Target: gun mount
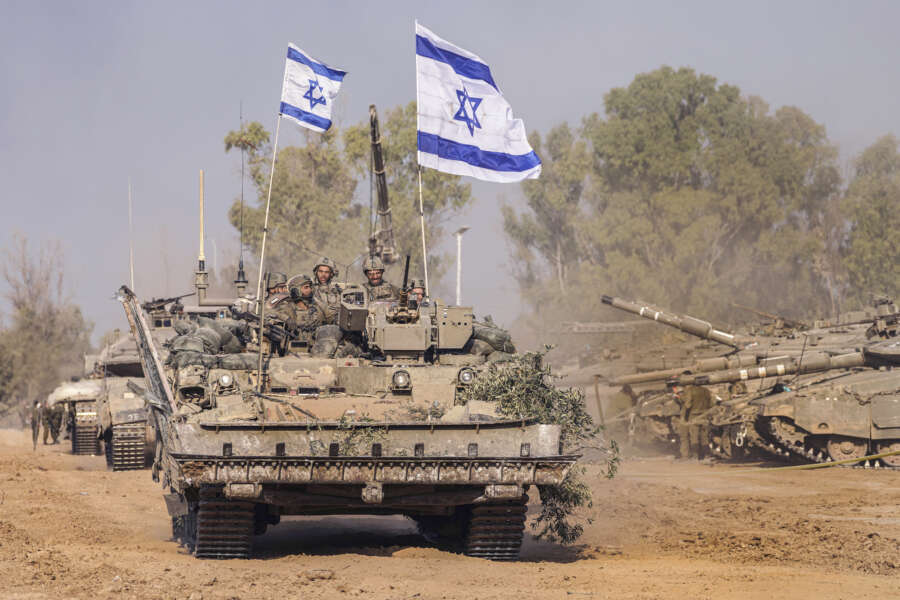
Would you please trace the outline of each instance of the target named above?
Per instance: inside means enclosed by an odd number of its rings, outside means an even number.
[[[385,264],[391,264],[396,261],[397,256],[392,225],[392,220],[381,140],[379,123],[375,105],[370,105],[370,130],[373,167],[377,200],[377,227],[369,239],[370,255],[379,255]]]

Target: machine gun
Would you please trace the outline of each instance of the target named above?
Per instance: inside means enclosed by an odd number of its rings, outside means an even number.
[[[391,311],[388,316],[390,321],[394,323],[407,323],[414,322],[418,317],[418,307],[416,301],[410,302],[408,284],[408,280],[410,260],[410,255],[406,256],[403,280],[399,295],[399,299],[397,307]]]
[[[266,323],[263,328],[263,334],[274,346],[283,347],[288,340],[293,340],[299,338],[296,334],[274,323]],[[244,311],[234,313],[235,318],[247,321],[254,324],[259,328],[260,316],[250,312]]]
[[[370,128],[373,164],[377,201],[377,227],[369,239],[370,255],[379,255],[385,264],[391,264],[397,260],[392,224],[391,209],[390,208],[378,118],[375,105],[370,105]]]
[[[141,307],[148,313],[164,309],[166,305],[175,302],[177,302],[184,298],[196,295],[196,292],[194,292],[174,297],[154,299],[152,299],[141,304]]]

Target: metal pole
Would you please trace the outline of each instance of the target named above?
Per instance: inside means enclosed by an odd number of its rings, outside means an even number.
[[[427,255],[425,231],[423,196],[422,179],[422,167],[418,166],[419,201],[421,233],[423,254],[423,266],[426,290],[427,293],[430,293],[430,288],[427,263]]]
[[[129,176],[128,185],[128,198],[129,220],[129,244],[130,258],[129,262],[131,290],[134,291],[135,287],[134,280],[134,268],[133,245],[133,222],[132,199],[132,184]]]
[[[267,235],[270,204],[277,152],[278,141],[281,119],[281,114],[279,114],[277,121],[273,149],[273,153],[270,174],[270,182],[268,188],[263,234],[261,246],[259,271],[257,291],[257,313],[261,310],[262,295],[261,288]]]
[[[199,242],[200,242],[198,260],[200,270],[205,270],[204,231],[204,173],[202,169],[199,172],[199,192],[200,224],[200,229],[199,233],[200,237]]]
[[[456,293],[456,305],[461,306],[461,256],[462,236],[462,232],[457,232],[456,236],[457,240],[457,270]]]
[[[469,230],[468,226],[462,227],[454,233],[457,239],[457,268],[456,291],[456,305],[459,306],[462,304],[461,299],[461,275],[462,271],[461,264],[461,247],[462,235]]]

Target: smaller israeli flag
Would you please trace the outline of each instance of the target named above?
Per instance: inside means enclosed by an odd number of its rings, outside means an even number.
[[[529,178],[537,178],[541,171],[541,161],[528,143],[523,120],[513,118],[511,107],[503,96],[486,63],[476,55],[444,40],[416,22],[417,120],[418,164],[455,175],[465,175],[492,182],[516,182]]]
[[[328,130],[331,125],[332,103],[339,90],[346,71],[332,68],[314,59],[293,44],[288,45],[287,56],[279,114],[290,118],[302,126],[320,132]]]

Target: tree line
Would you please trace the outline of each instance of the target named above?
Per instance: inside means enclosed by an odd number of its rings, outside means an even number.
[[[587,115],[577,127],[562,122],[543,135],[533,131],[529,139],[544,163],[541,178],[522,183],[523,203],[503,205],[503,224],[515,277],[525,302],[543,315],[595,320],[603,293],[642,299],[719,320],[731,320],[733,300],[787,316],[829,316],[870,303],[874,294],[897,295],[900,284],[900,194],[900,154],[896,137],[885,135],[855,159],[850,176],[842,175],[837,146],[827,138],[825,127],[798,108],[789,106],[771,110],[764,100],[688,68],[664,68],[638,75],[627,87],[611,89],[604,97],[603,112]],[[364,254],[373,213],[365,189],[371,175],[369,125],[367,121],[338,131],[307,135],[305,145],[280,148],[272,191],[268,265],[283,271],[311,263],[317,254],[327,254],[346,266]],[[413,253],[414,271],[421,271],[416,170],[415,102],[388,111],[382,121],[382,137],[398,248]],[[246,244],[258,257],[271,156],[268,132],[256,121],[226,135],[225,150],[245,150],[257,199],[242,212],[236,200],[228,216],[236,229],[243,222]],[[451,258],[434,252],[444,233],[442,225],[472,202],[470,186],[454,176],[423,170],[430,271],[437,280]]]
[[[63,379],[83,374],[84,355],[90,351],[90,336],[93,326],[84,316],[80,308],[66,295],[62,251],[57,243],[46,243],[33,248],[22,234],[15,234],[9,244],[0,254],[0,267],[6,286],[4,297],[7,307],[5,314],[0,313],[0,424],[19,426],[25,424],[36,400],[45,398]]]
[[[524,205],[503,207],[504,228],[512,249],[517,279],[524,296],[534,307],[588,320],[597,313],[602,293],[641,299],[721,321],[731,321],[734,300],[788,316],[829,316],[870,303],[874,295],[898,296],[900,289],[900,156],[896,137],[886,134],[855,158],[849,178],[841,175],[837,147],[828,138],[824,127],[795,106],[772,110],[760,97],[744,97],[738,88],[687,68],[663,68],[637,76],[627,87],[611,89],[604,97],[604,113],[587,115],[576,128],[563,122],[543,136],[533,132],[531,139],[544,164],[541,179],[523,182]]]

